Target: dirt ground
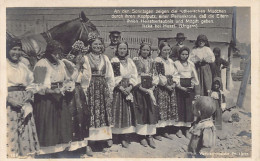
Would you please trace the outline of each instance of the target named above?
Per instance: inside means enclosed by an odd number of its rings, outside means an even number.
[[[252,85],[248,84],[245,97],[244,102],[243,108],[236,108],[229,112],[225,112],[223,115],[223,128],[221,131],[217,131],[217,144],[215,150],[211,153],[207,154],[206,157],[221,157],[225,158],[246,157],[251,157],[251,149],[252,145],[251,140],[251,86]],[[181,138],[177,138],[175,134],[171,134],[174,139],[170,140],[165,138],[161,141],[155,140],[156,150],[149,147],[144,147],[139,143],[136,135],[133,134],[128,138],[132,141],[128,149],[124,148],[119,144],[115,144],[110,148],[97,148],[93,149],[95,158],[137,158],[184,158],[188,157],[187,152],[187,146],[189,141],[186,137]],[[35,158],[47,158],[51,157],[60,158],[84,158],[85,148],[83,148],[73,152],[63,152],[53,155],[44,155],[38,156]],[[231,93],[227,94],[227,107],[235,106],[236,102],[238,93],[241,82],[234,82],[234,87]],[[239,118],[238,122],[235,121],[231,122],[227,122],[233,114],[237,114]],[[238,66],[239,62],[236,62],[240,60],[236,60],[235,66]]]

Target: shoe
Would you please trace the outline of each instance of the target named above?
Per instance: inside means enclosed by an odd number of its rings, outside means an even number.
[[[155,143],[153,140],[152,136],[149,136],[147,139],[149,146],[154,149],[156,148]]]
[[[93,152],[90,146],[87,146],[86,149],[86,155],[92,157],[93,156]]]
[[[181,130],[179,130],[176,132],[176,136],[179,138],[182,138],[183,135]]]
[[[158,135],[153,136],[154,138],[155,139],[159,141],[162,141],[162,137]]]
[[[168,133],[164,133],[164,135],[163,136],[168,139],[173,140],[173,139]]]
[[[128,145],[127,141],[123,140],[122,140],[121,144],[122,142],[122,147],[127,148],[129,147],[129,143]]]
[[[145,138],[143,138],[140,142],[140,144],[144,146],[145,147],[149,146],[148,145],[148,144]]]
[[[108,147],[112,147],[113,143],[112,139],[108,139],[110,140],[107,140],[107,145]]]

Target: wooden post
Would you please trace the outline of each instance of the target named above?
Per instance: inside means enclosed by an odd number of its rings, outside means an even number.
[[[241,83],[239,92],[237,100],[237,104],[236,105],[241,108],[243,104],[245,94],[247,85],[248,83],[249,78],[251,69],[251,55],[248,56],[250,57],[248,57],[246,65],[243,76],[243,79]]]
[[[233,42],[231,40],[228,48],[228,62],[229,64],[227,68],[226,69],[226,89],[229,90],[230,90],[230,80],[231,78],[230,77],[231,73],[230,75],[231,69],[230,70],[231,62],[231,57],[230,59],[231,55]]]

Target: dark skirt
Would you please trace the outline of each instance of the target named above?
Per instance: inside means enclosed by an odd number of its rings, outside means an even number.
[[[212,74],[211,69],[209,64],[206,64],[202,66],[199,66],[195,69],[197,69],[200,87],[200,95],[203,96],[208,96],[208,92],[206,91],[210,91],[212,87]]]
[[[157,106],[153,104],[153,102],[150,97],[150,95],[142,91],[137,87],[133,90],[134,100],[134,107],[136,122],[136,124],[142,125],[147,124],[156,124],[158,121],[158,116],[157,118],[158,112],[158,108]]]
[[[66,93],[64,101],[64,108],[70,109],[70,111],[72,116],[71,120],[72,128],[71,134],[72,132],[72,141],[79,141],[83,140],[89,136],[90,118],[90,111],[87,105],[86,98],[86,97],[82,88],[80,84],[77,84],[74,91],[70,93]]]
[[[168,91],[165,87],[158,85],[155,89],[155,97],[157,101],[159,113],[158,111],[158,120],[161,121],[170,121],[170,125],[168,122],[165,126],[172,125],[175,120],[178,120],[178,113],[177,102],[176,93],[174,89],[172,92]]]
[[[72,139],[72,122],[71,124],[72,116],[69,108],[67,108],[65,102],[64,98],[65,97],[60,94],[51,94],[41,95],[37,94],[35,95],[34,108],[34,114],[37,132],[39,140],[40,146],[45,147],[50,146],[54,146],[58,144],[67,143],[71,141]]]
[[[104,76],[92,75],[92,79],[91,80],[90,85],[87,91],[87,100],[90,111],[90,127],[92,128],[96,128],[113,125],[112,112],[112,99],[110,95],[109,90],[107,83],[107,82]]]
[[[217,108],[214,114],[213,115],[213,121],[215,126],[217,130],[222,130],[222,110],[220,104],[218,100],[214,100]]]
[[[194,116],[192,112],[192,101],[194,100],[195,94],[194,90],[193,90],[189,93],[183,91],[177,88],[176,89],[177,100],[178,110],[178,120],[175,122],[177,123],[176,126],[190,126],[190,125],[194,120]]]
[[[135,119],[133,103],[129,100],[126,100],[126,96],[117,88],[114,89],[113,98],[113,114],[114,124],[114,128],[125,128],[133,126],[135,126]],[[123,80],[119,83],[124,87],[126,87],[130,84],[129,83],[127,79],[122,79]]]

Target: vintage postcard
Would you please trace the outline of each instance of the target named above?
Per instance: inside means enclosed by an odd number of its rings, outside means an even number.
[[[102,0],[98,2],[82,1],[55,1],[38,2],[30,1],[9,1],[1,2],[1,52],[7,55],[1,54],[1,128],[1,160],[26,159],[116,159],[173,159],[202,158],[210,159],[259,160],[259,108],[259,46],[259,1],[240,1],[186,2],[151,1],[129,2]]]

